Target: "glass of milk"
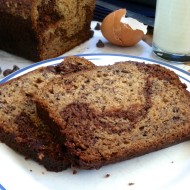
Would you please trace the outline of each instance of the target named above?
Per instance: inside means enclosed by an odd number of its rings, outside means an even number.
[[[153,39],[153,49],[154,53],[160,57],[161,57],[168,60],[178,62],[183,62],[190,61],[190,0],[157,0],[155,21]]]

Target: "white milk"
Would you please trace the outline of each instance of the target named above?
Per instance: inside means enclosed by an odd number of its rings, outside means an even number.
[[[165,52],[177,54],[190,54],[190,0],[157,0],[156,13],[155,23],[154,28],[153,42],[154,46],[155,46]]]

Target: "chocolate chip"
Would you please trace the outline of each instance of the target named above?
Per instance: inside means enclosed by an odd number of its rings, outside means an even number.
[[[90,38],[94,36],[94,31],[92,30],[90,30]]]
[[[179,108],[178,107],[174,107],[173,110],[174,113],[178,113],[179,112]]]
[[[110,174],[106,174],[105,177],[106,178],[110,177]]]
[[[14,65],[12,71],[12,72],[16,71],[20,69],[17,65]]]
[[[100,40],[96,43],[96,47],[101,48],[105,47],[104,46],[104,43]]]
[[[3,71],[3,76],[6,76],[12,73],[13,71],[11,69],[7,69]]]
[[[54,66],[47,66],[46,68],[47,70],[52,72],[55,73],[56,73],[56,67]]]
[[[177,121],[181,118],[178,116],[174,116],[173,119],[175,121]]]
[[[13,69],[8,69],[4,70],[3,75],[4,76],[6,76],[20,69],[16,64],[15,66],[14,64]]]
[[[131,182],[127,184],[130,186],[136,184]]]
[[[77,174],[77,170],[73,170],[73,175]]]
[[[100,30],[101,28],[100,23],[97,23],[94,29],[96,30]]]

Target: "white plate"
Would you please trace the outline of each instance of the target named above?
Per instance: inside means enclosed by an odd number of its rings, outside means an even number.
[[[117,190],[145,190],[143,189],[150,190],[189,190],[190,186],[190,141],[188,141],[171,147],[139,157],[129,160],[103,167],[98,170],[77,170],[77,174],[73,174],[73,169],[68,169],[59,173],[49,172],[44,169],[45,168],[30,160],[25,160],[24,157],[15,152],[2,143],[0,143],[0,189],[8,189],[13,190],[17,189],[22,190],[26,189],[45,190]],[[81,56],[92,61],[97,65],[103,65],[112,64],[118,61],[124,61],[128,60],[159,64],[172,70],[177,73],[182,81],[188,86],[188,90],[190,90],[190,73],[173,66],[156,61],[148,59],[125,55],[103,54],[82,54]],[[15,72],[1,80],[2,83],[42,66],[53,65],[59,63],[64,59],[61,57],[34,64]],[[109,177],[105,176],[109,173]]]

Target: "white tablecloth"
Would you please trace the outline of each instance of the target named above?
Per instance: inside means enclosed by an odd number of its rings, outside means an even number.
[[[79,54],[96,53],[124,54],[142,57],[162,61],[166,63],[174,65],[181,68],[185,70],[190,70],[190,66],[183,64],[178,64],[170,63],[159,58],[152,52],[152,48],[147,44],[143,41],[141,41],[136,45],[132,47],[119,47],[111,44],[107,42],[107,41],[102,35],[100,30],[94,30],[94,26],[95,27],[97,22],[93,21],[91,27],[94,31],[94,35],[93,38],[78,46],[64,54],[62,56]],[[2,70],[9,69],[13,67],[13,65],[16,65],[21,68],[25,67],[33,63],[33,62],[30,61],[25,59],[0,50],[0,66]],[[97,48],[96,46],[96,42],[97,44],[98,40],[102,40],[102,42],[106,45],[102,48]],[[4,77],[3,76],[1,72],[0,78]]]

